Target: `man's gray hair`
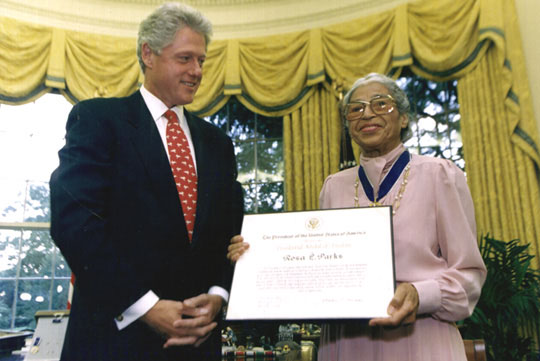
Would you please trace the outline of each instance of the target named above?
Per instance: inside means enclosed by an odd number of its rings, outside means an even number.
[[[412,136],[411,126],[412,115],[410,109],[410,104],[406,93],[402,90],[394,79],[379,73],[371,73],[356,80],[350,90],[345,95],[343,99],[341,113],[346,126],[348,126],[344,113],[346,106],[349,102],[350,98],[354,91],[360,87],[373,83],[378,83],[386,87],[396,103],[397,109],[400,115],[405,114],[408,118],[408,122],[407,127],[402,129],[400,134],[401,141],[404,142]]]
[[[212,33],[212,24],[201,12],[189,6],[178,3],[165,3],[159,7],[145,19],[140,23],[137,44],[137,54],[139,63],[143,72],[145,71],[145,65],[142,58],[142,45],[146,42],[154,53],[159,55],[164,48],[172,43],[177,32],[184,27],[188,27],[204,36],[207,47],[210,42]]]

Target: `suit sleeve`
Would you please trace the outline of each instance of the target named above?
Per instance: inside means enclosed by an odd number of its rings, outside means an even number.
[[[239,182],[235,181],[233,185],[232,195],[233,195],[231,204],[232,210],[231,228],[229,232],[229,237],[227,237],[227,242],[224,255],[226,266],[229,274],[226,277],[224,284],[228,290],[230,289],[234,268],[231,264],[229,260],[226,256],[228,247],[230,240],[233,236],[241,233],[242,226],[243,220],[244,202],[244,198],[243,189]]]
[[[107,231],[110,227],[107,205],[110,200],[113,152],[115,139],[114,131],[105,115],[101,115],[97,108],[82,102],[75,106],[69,116],[66,128],[66,145],[59,151],[60,165],[53,173],[50,180],[51,198],[51,234],[75,275],[77,288],[85,302],[93,303],[92,307],[99,308],[102,316],[110,319],[123,310],[148,291],[141,283],[144,278],[141,271],[133,268],[110,238]]]
[[[231,238],[235,235],[240,234],[243,220],[244,202],[243,188],[240,183],[236,180],[237,174],[237,165],[231,141],[228,139],[230,151],[229,154],[229,166],[232,177],[229,181],[229,187],[228,196],[225,201],[226,201],[224,218],[228,220],[224,228],[225,229],[224,240],[221,258],[223,263],[221,269],[223,270],[221,274],[221,281],[217,284],[227,290],[230,290],[234,268],[230,261],[226,257],[228,246]]]

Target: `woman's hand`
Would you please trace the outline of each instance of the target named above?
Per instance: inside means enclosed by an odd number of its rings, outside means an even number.
[[[228,249],[227,258],[233,262],[236,262],[245,251],[249,248],[249,245],[246,241],[245,243],[243,237],[239,235],[235,235],[237,236],[232,237],[230,241],[231,244],[228,247]]]
[[[397,288],[394,296],[389,305],[387,311],[390,317],[382,318],[374,318],[369,321],[369,326],[398,326],[415,322],[419,303],[419,297],[416,289],[411,283],[400,283]]]

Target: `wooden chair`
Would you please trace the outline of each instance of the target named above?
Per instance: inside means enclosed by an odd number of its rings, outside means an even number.
[[[473,340],[469,339],[467,340],[463,340],[467,359],[467,361],[487,361],[486,355],[485,342],[481,339],[475,339]]]

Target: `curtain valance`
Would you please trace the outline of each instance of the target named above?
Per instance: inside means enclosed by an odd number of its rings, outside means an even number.
[[[501,1],[473,0],[415,1],[378,14],[339,24],[301,32],[262,37],[213,41],[210,45],[201,88],[191,108],[204,116],[213,113],[231,96],[237,96],[244,105],[256,112],[271,116],[285,115],[300,107],[313,92],[312,85],[325,81],[347,84],[358,77],[373,71],[397,74],[402,66],[411,66],[417,72],[429,78],[438,80],[458,77],[472,68],[491,43],[495,43],[503,50],[505,45],[505,32]],[[0,76],[0,96],[4,103],[23,103],[34,99],[37,89],[48,87],[65,89],[73,101],[98,96],[123,96],[135,90],[140,84],[142,79],[135,55],[135,39],[89,34],[29,24],[0,16],[0,66],[4,70]]]

